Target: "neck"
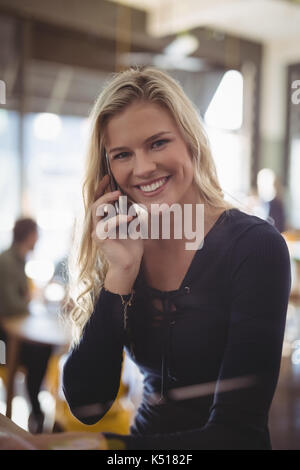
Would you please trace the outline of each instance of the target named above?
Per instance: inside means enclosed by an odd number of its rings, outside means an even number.
[[[164,214],[159,214],[152,219],[152,214],[149,214],[148,223],[148,239],[145,240],[145,246],[174,252],[189,243],[196,241],[200,243],[213,224],[216,216],[220,211],[213,208],[201,200],[199,193],[195,191],[194,193],[190,194],[189,200],[186,199],[177,205],[181,206],[181,211],[174,212],[169,213],[169,218]],[[158,225],[159,233],[157,239],[151,238],[151,223],[153,220]],[[164,228],[163,219],[167,228]]]

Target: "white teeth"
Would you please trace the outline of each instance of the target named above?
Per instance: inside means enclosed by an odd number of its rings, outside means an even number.
[[[151,185],[142,186],[138,186],[145,192],[148,192],[156,190],[156,189],[164,184],[167,178],[168,177],[163,178],[163,179],[156,182]]]

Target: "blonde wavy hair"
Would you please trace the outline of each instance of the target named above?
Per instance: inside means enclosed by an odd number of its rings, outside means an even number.
[[[73,327],[73,345],[78,344],[84,327],[94,309],[108,270],[108,263],[100,249],[96,247],[91,236],[93,230],[91,208],[94,201],[95,193],[100,181],[106,173],[105,160],[105,131],[108,121],[133,102],[140,100],[158,104],[168,110],[175,120],[190,151],[194,167],[194,179],[203,203],[213,207],[228,210],[233,206],[224,200],[224,195],[218,181],[215,165],[211,153],[207,137],[197,111],[178,83],[166,73],[153,67],[134,67],[116,74],[112,78],[106,85],[96,101],[90,116],[90,134],[82,192],[84,209],[82,220],[77,226],[69,259],[69,273],[70,277],[67,302],[69,309],[68,315]]]

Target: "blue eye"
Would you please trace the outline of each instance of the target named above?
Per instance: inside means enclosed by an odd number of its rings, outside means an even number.
[[[161,147],[162,146],[169,141],[166,139],[162,139],[164,140],[160,140],[156,141],[152,144],[152,148],[156,149]]]
[[[122,159],[129,155],[129,153],[127,152],[122,152],[118,154],[113,157],[113,159]]]

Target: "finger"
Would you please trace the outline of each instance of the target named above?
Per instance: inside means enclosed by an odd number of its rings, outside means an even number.
[[[109,184],[110,178],[108,174],[106,174],[101,180],[99,183],[97,188],[95,192],[94,201],[96,201],[103,193],[104,195],[105,190]]]
[[[115,239],[118,238],[117,229],[120,226],[126,224],[133,219],[133,216],[129,216],[124,214],[119,214],[119,215],[103,222],[99,221],[96,226],[96,229],[94,233],[94,237],[97,238],[96,237],[102,240],[109,238]]]
[[[111,204],[108,204],[104,202],[105,203],[100,204],[96,207],[94,217],[95,223],[105,217],[109,217],[110,218],[117,215],[117,210],[116,212],[115,206],[111,206]]]
[[[119,230],[122,226],[124,230],[127,223],[134,217],[123,214],[119,214],[118,216],[114,217],[111,218],[103,222],[101,234],[106,238],[119,238]],[[97,226],[96,229],[96,235],[98,235],[97,232]],[[126,232],[127,234],[127,230],[126,228]]]
[[[115,191],[106,193],[101,198],[101,200],[99,197],[99,201],[97,201],[95,205],[97,206],[98,204],[98,202],[102,204],[103,203],[107,203],[116,199],[118,199],[121,194],[122,193],[118,190]]]
[[[112,203],[118,199],[120,195],[120,191],[116,191],[114,192],[110,192],[106,194],[103,195],[98,201],[94,202],[93,206],[92,211],[93,222],[96,223],[97,219],[102,216],[100,214],[99,208],[109,204],[110,202]],[[112,211],[116,216],[116,212],[113,205]]]

